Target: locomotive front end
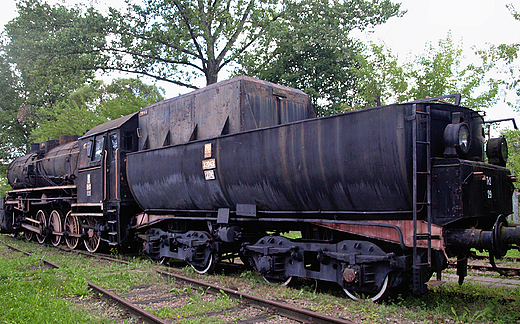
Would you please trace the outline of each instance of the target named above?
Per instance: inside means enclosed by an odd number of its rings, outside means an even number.
[[[512,213],[512,195],[514,188],[513,183],[516,179],[505,166],[507,159],[507,143],[503,137],[488,139],[486,146],[485,144],[482,116],[477,112],[455,106],[433,106],[438,111],[432,112],[432,135],[435,139],[431,149],[431,177],[432,199],[431,220],[433,224],[444,228],[446,254],[458,257],[459,282],[462,282],[466,273],[467,259],[470,255],[470,249],[485,250],[489,251],[491,264],[494,265],[494,258],[504,256],[510,248],[517,248],[520,243],[520,227],[508,224],[506,217]]]

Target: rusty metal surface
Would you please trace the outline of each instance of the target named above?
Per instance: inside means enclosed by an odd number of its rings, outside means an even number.
[[[15,251],[20,252],[28,256],[31,256],[32,254],[32,253],[25,251],[24,251],[13,246],[4,242],[0,241],[0,242],[4,244],[9,248]],[[62,267],[48,260],[41,258],[39,258],[44,264],[52,268],[58,269]]]
[[[44,154],[32,153],[18,158],[9,165],[7,175],[9,184],[15,189],[29,188],[34,187],[59,186],[70,185],[75,184],[75,180],[77,176],[78,148],[78,143],[75,141],[54,147]]]
[[[195,91],[187,94],[163,101],[142,109],[139,114],[139,149],[151,149],[171,145],[186,143],[191,140],[204,139],[227,134],[237,133],[242,131],[281,124],[314,117],[314,113],[307,95],[301,91],[244,76],[239,76]]]
[[[128,154],[128,178],[135,198],[144,209],[159,209],[186,210],[228,208],[234,210],[237,204],[253,204],[260,210],[321,210],[378,211],[411,210],[411,147],[405,117],[410,113],[411,105],[395,105],[373,109],[369,109],[330,117],[313,119],[190,143]],[[206,180],[202,164],[205,159],[204,148],[207,143],[212,143],[212,159],[215,159],[214,180]]]
[[[133,113],[108,122],[102,124],[92,128],[82,136],[82,138],[87,137],[113,129],[119,128],[120,127],[128,121],[134,116],[138,113]]]
[[[315,223],[318,225],[345,232],[394,243],[399,244],[400,240],[399,233],[396,228],[366,225],[356,225],[336,223]],[[377,223],[392,225],[400,229],[403,234],[404,245],[408,247],[413,247],[413,229],[414,225],[412,220],[378,220]],[[431,243],[433,249],[439,250],[443,250],[445,247],[443,236],[443,231],[442,227],[432,224],[431,231],[432,236],[437,237],[437,239],[433,239]],[[419,221],[417,224],[418,228],[417,233],[427,233],[428,224],[424,221]],[[427,248],[428,242],[419,240],[417,243],[419,247]],[[375,223],[372,221],[365,221],[368,223]]]
[[[142,322],[156,324],[166,324],[171,322],[162,319],[150,313],[145,310],[138,307],[115,294],[101,287],[94,284],[89,281],[87,281],[89,287],[96,293],[102,294],[104,298],[117,303],[122,306],[126,309],[131,313],[139,318]]]

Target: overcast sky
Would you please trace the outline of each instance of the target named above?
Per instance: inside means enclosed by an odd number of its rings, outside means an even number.
[[[371,33],[365,32],[359,37],[366,37],[375,41],[382,40],[401,60],[411,55],[417,55],[423,53],[426,43],[430,41],[436,44],[439,39],[445,38],[450,30],[456,43],[463,41],[465,54],[468,60],[476,60],[471,47],[486,48],[490,44],[509,44],[520,42],[520,21],[515,21],[505,5],[512,2],[520,12],[520,1],[514,0],[402,0],[402,9],[408,10],[404,17],[391,19],[385,24],[374,28]],[[511,110],[505,104],[501,103],[487,111],[490,119],[514,117],[520,120],[520,114]],[[15,0],[3,0],[3,8],[0,12],[0,26],[4,26],[7,22],[16,16]],[[159,83],[167,90],[166,97],[176,96],[180,90],[164,83]],[[104,5],[105,0],[91,0],[90,3]],[[66,1],[48,0],[52,3],[70,3]]]
[[[402,59],[423,53],[427,41],[437,45],[438,39],[445,39],[450,30],[456,45],[460,40],[463,44],[464,54],[467,60],[475,61],[476,57],[472,48],[483,49],[488,48],[490,44],[511,44],[520,42],[520,21],[516,21],[505,5],[511,2],[519,12],[520,10],[520,1],[516,0],[401,0],[402,8],[408,11],[402,18],[391,18],[386,24],[375,27],[372,33],[365,32],[362,36],[367,37],[374,41],[382,41],[395,53]],[[487,114],[487,120],[514,117],[520,122],[520,114],[515,112],[504,103],[500,101],[496,106],[485,110]]]

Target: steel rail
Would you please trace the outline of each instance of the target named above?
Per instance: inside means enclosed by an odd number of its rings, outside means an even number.
[[[129,261],[121,259],[114,257],[112,257],[105,255],[97,253],[92,253],[84,251],[78,250],[72,250],[67,248],[63,248],[58,246],[59,247],[53,247],[61,251],[72,253],[71,252],[81,255],[85,256],[104,260],[121,263],[129,265]]]
[[[355,323],[344,319],[330,316],[318,313],[305,309],[299,308],[286,304],[251,295],[243,292],[238,291],[193,279],[176,274],[160,270],[155,270],[161,275],[174,278],[187,284],[205,289],[210,293],[217,293],[222,292],[235,299],[244,300],[259,307],[269,309],[275,313],[288,318],[305,323],[326,324],[353,324]]]
[[[510,256],[505,256],[500,259],[496,259],[498,260],[514,262],[520,262],[520,257]],[[485,260],[489,259],[489,255],[481,255],[473,254],[469,257],[472,259],[479,260]]]
[[[142,321],[146,323],[157,324],[169,324],[170,322],[164,320],[146,311],[123,299],[117,295],[99,286],[98,286],[87,280],[88,287],[93,290],[96,294],[101,294],[106,300],[114,302],[118,304],[126,309],[133,315],[137,317],[139,321]],[[4,244],[9,248],[16,251],[23,253],[28,256],[32,255],[30,252],[24,251],[4,242],[0,242]],[[43,262],[54,268],[61,268],[60,266],[50,261],[46,260],[42,258],[38,258]],[[121,262],[123,260],[109,259],[112,261],[117,261]]]
[[[87,281],[88,286],[97,294],[101,294],[103,298],[111,302],[115,302],[129,311],[133,315],[137,317],[139,321],[142,321],[146,323],[157,324],[169,324],[170,322],[162,319],[144,310],[129,302],[115,294],[101,287],[96,285],[89,281]]]
[[[28,256],[31,256],[32,254],[30,252],[24,251],[13,246],[12,246],[9,244],[2,241],[0,241],[2,243],[12,250],[20,252]],[[53,268],[58,269],[62,267],[48,260],[41,258],[38,259],[43,262],[45,264]]]
[[[487,271],[492,272],[496,272],[497,268],[499,270],[507,276],[520,276],[520,268],[503,267],[499,267],[493,268],[492,266],[488,265],[480,265],[468,263],[468,269],[477,270]]]

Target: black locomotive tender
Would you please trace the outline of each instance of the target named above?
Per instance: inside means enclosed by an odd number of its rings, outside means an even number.
[[[488,140],[487,147],[488,164],[484,162],[483,118],[478,112],[453,104],[431,100],[388,105],[316,119],[307,95],[300,91],[247,77],[241,76],[144,108],[138,112],[95,127],[79,138],[68,136],[34,145],[31,154],[18,158],[9,165],[8,180],[13,189],[2,200],[1,224],[3,232],[23,232],[25,238],[59,245],[63,240],[73,250],[81,240],[88,251],[94,252],[102,245],[129,245],[141,241],[145,252],[154,259],[173,258],[185,260],[199,273],[208,272],[220,260],[238,257],[258,271],[267,281],[287,283],[293,276],[337,282],[352,299],[363,294],[376,301],[388,291],[412,283],[415,294],[423,294],[434,271],[438,281],[449,257],[456,256],[460,284],[465,276],[470,248],[489,250],[492,262],[520,243],[520,227],[508,225],[505,217],[512,212],[511,199],[514,179],[505,165],[507,146],[503,138]],[[289,231],[301,232],[301,239],[289,239],[279,235]]]

